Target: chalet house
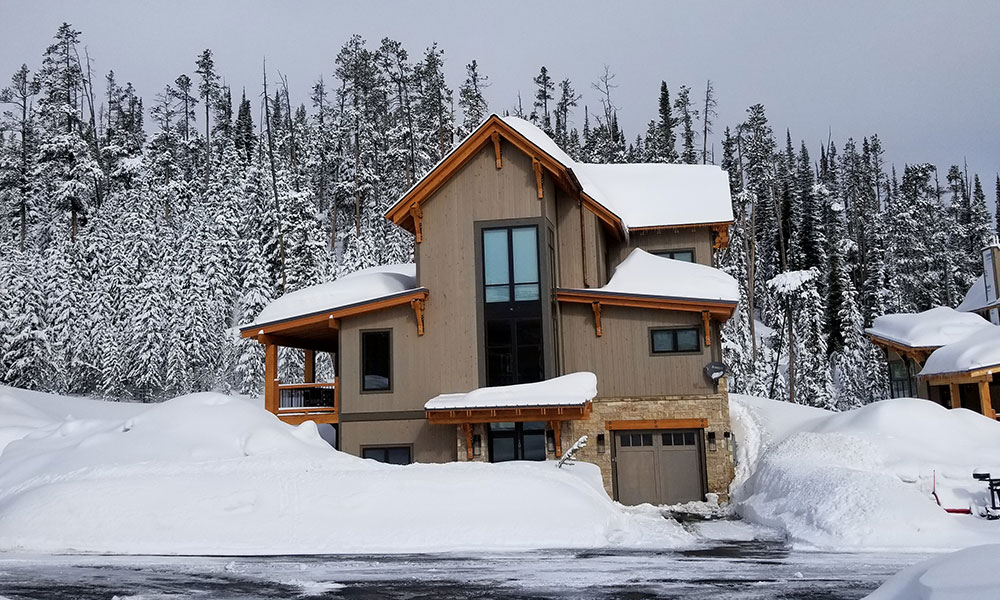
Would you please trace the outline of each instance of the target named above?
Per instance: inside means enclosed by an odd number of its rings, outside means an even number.
[[[1000,377],[994,382],[993,373],[1000,372],[1000,321],[997,317],[998,274],[1000,270],[1000,247],[994,245],[984,249],[984,275],[975,282],[958,308],[937,307],[920,313],[889,314],[875,319],[867,333],[872,341],[885,351],[889,369],[891,397],[918,397],[932,400],[950,408],[966,408],[994,419],[1000,407]]]
[[[625,503],[670,503],[701,499],[710,491],[725,498],[734,472],[726,380],[721,362],[720,326],[731,316],[739,297],[735,280],[713,267],[713,252],[727,244],[732,215],[727,173],[714,166],[644,164],[596,165],[576,163],[539,129],[522,119],[492,115],[410,190],[384,216],[415,236],[415,264],[378,267],[286,295],[270,305],[241,334],[265,345],[265,401],[268,409],[290,424],[308,420],[335,425],[341,451],[390,463],[556,459],[583,434],[590,440],[577,458],[600,465],[608,494]],[[306,358],[302,382],[277,380],[278,347],[302,348]],[[315,382],[315,352],[331,352],[337,375],[333,382]]]

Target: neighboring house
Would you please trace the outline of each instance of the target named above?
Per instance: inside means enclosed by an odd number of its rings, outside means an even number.
[[[726,497],[733,470],[727,391],[721,363],[720,327],[735,310],[739,290],[733,278],[712,267],[714,251],[727,245],[732,213],[727,173],[714,166],[649,164],[597,165],[575,163],[535,126],[521,119],[493,115],[409,190],[385,216],[415,236],[415,264],[378,267],[286,295],[267,307],[241,334],[266,345],[265,406],[291,424],[308,420],[337,424],[337,446],[348,453],[393,463],[556,459],[583,434],[590,439],[577,458],[600,465],[608,492],[624,503],[667,503],[703,499],[707,491]],[[277,381],[278,346],[305,349],[306,367],[301,384]],[[316,351],[332,353],[338,376],[334,382],[314,383]]]
[[[994,382],[993,373],[1000,372],[1000,329],[997,318],[997,275],[1000,270],[1000,247],[993,245],[983,250],[985,276],[980,277],[971,288],[957,310],[944,307],[937,307],[921,313],[888,314],[875,319],[872,327],[866,330],[870,338],[886,352],[892,397],[918,397],[929,399],[951,408],[963,407],[993,418],[1000,407],[1000,379]]]

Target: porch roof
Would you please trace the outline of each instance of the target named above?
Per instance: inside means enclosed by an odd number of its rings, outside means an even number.
[[[442,394],[431,399],[424,405],[427,411],[448,410],[488,409],[569,406],[582,406],[591,401],[597,394],[597,377],[591,372],[576,372],[540,382],[504,386],[484,387],[465,393]]]
[[[989,322],[975,314],[962,312],[946,307],[936,307],[920,313],[909,313],[887,314],[875,319],[872,326],[865,330],[873,340],[886,346],[930,351],[958,341],[981,329],[991,326]]]
[[[920,378],[929,378],[942,379],[946,376],[954,376],[991,377],[994,371],[1000,371],[1000,327],[989,324],[958,341],[944,346],[931,353],[919,375]]]

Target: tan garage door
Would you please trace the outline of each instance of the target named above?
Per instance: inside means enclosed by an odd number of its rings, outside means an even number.
[[[702,436],[700,430],[620,431],[615,434],[615,472],[619,502],[628,505],[645,503],[660,504],[670,504],[703,499],[703,472],[700,441]]]

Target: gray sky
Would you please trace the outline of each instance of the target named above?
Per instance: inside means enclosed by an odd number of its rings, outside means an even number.
[[[171,1],[0,1],[0,82],[24,62],[34,69],[60,22],[68,21],[81,31],[99,74],[113,68],[121,81],[132,81],[147,100],[183,71],[193,75],[195,56],[205,48],[213,48],[218,69],[237,94],[244,85],[251,96],[259,92],[261,58],[288,77],[293,92],[305,101],[310,85],[321,75],[332,82],[335,54],[352,33],[361,33],[373,48],[383,36],[399,40],[415,56],[436,40],[445,51],[450,82],[456,89],[464,77],[464,65],[475,58],[493,83],[486,93],[494,111],[512,107],[518,90],[530,105],[533,77],[544,64],[557,80],[568,76],[593,110],[600,106],[590,85],[608,64],[616,76],[615,102],[628,137],[632,140],[655,114],[659,82],[665,79],[672,92],[685,83],[701,96],[706,79],[713,79],[719,99],[717,131],[741,121],[749,104],[764,103],[780,144],[788,127],[796,144],[804,138],[813,153],[830,132],[839,144],[877,131],[892,163],[931,161],[943,168],[968,156],[970,171],[980,173],[991,199],[1000,155],[1000,1],[795,2],[615,2],[606,0],[481,2],[477,1],[359,2]],[[576,119],[582,124],[582,105]]]

